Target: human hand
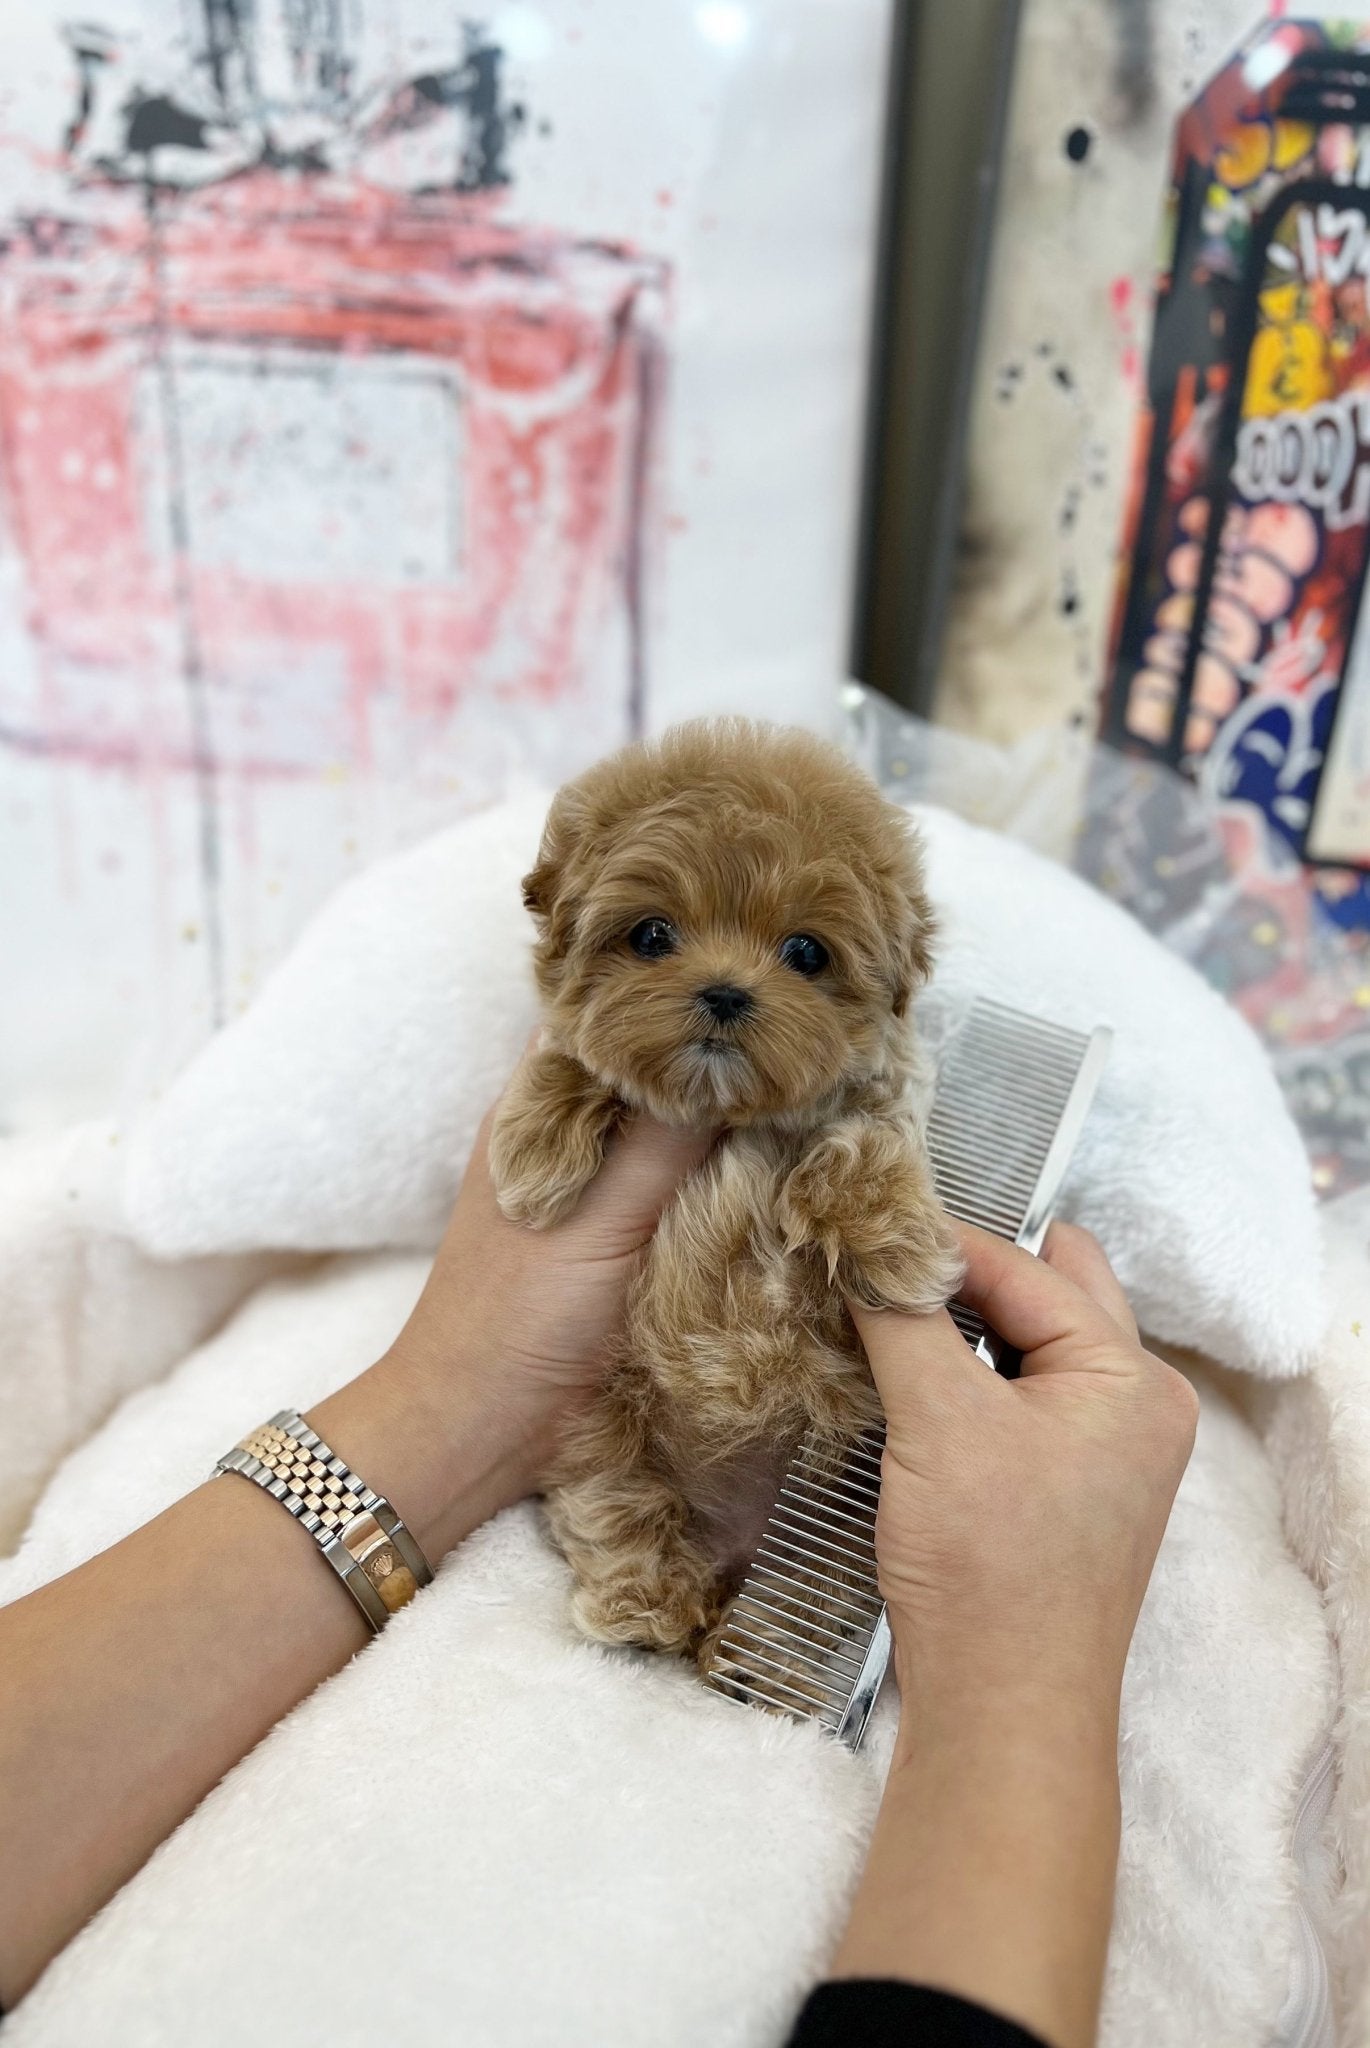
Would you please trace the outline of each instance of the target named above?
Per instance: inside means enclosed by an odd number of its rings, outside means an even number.
[[[568,1218],[537,1232],[502,1215],[487,1165],[493,1109],[483,1121],[447,1229],[422,1297],[380,1369],[399,1379],[438,1433],[470,1442],[476,1433],[501,1464],[500,1503],[536,1489],[563,1422],[590,1396],[604,1370],[609,1342],[623,1319],[629,1285],[662,1212],[681,1181],[706,1157],[716,1134],[668,1127],[646,1117],[633,1117],[609,1139],[603,1166]]]
[[[945,1311],[920,1319],[851,1307],[886,1409],[887,1435],[875,1549],[894,1636],[901,1697],[899,1736],[873,1843],[833,1974],[906,1978],[960,1993],[1065,2048],[1094,2043],[1108,1939],[1119,1828],[1117,1761],[1118,1691],[1131,1634],[1194,1434],[1198,1402],[1185,1379],[1142,1349],[1128,1304],[1098,1245],[1084,1231],[1054,1226],[1041,1261],[991,1235],[961,1227],[968,1268],[961,1296],[1024,1355],[1020,1379],[1003,1381],[974,1357]]]
[[[209,1480],[156,1519],[47,1587],[0,1610],[0,1666],[24,1673],[21,1685],[0,1689],[0,1995],[11,2003],[194,1806],[301,1698],[357,1651],[370,1633],[360,1611],[321,1567],[313,1544],[254,1485]],[[636,1119],[612,1140],[603,1168],[566,1221],[539,1234],[506,1221],[496,1206],[486,1165],[487,1118],[427,1285],[404,1330],[382,1358],[308,1410],[309,1422],[397,1511],[432,1564],[499,1509],[535,1488],[560,1419],[594,1388],[641,1254],[678,1183],[706,1154],[711,1141]]]
[[[1090,1700],[1112,1715],[1135,1621],[1194,1436],[1198,1402],[1187,1380],[1142,1348],[1127,1300],[1096,1241],[1079,1229],[1055,1224],[1040,1260],[982,1231],[960,1227],[968,1268],[961,1295],[1024,1358],[1018,1381],[1001,1380],[974,1357],[945,1311],[916,1319],[852,1308],[887,1414],[887,1437],[875,1547],[896,1645],[901,1691],[912,1727],[971,1699],[1010,1693],[1016,1705],[1077,1714]]]

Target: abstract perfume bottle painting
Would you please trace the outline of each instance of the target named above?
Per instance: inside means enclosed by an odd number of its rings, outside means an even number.
[[[288,772],[368,756],[374,700],[393,690],[432,720],[434,740],[480,695],[545,704],[584,683],[588,654],[622,575],[652,388],[651,331],[643,309],[658,280],[642,259],[488,225],[461,199],[311,188],[303,204],[285,176],[261,170],[188,195],[129,195],[125,220],[92,228],[42,222],[13,238],[5,263],[8,319],[0,356],[6,490],[50,672],[41,707],[5,715],[9,742],[136,756],[150,743],[177,760],[199,739],[166,745],[99,671],[125,667],[166,697],[157,734],[176,732],[174,681],[199,682],[223,705],[209,722],[222,764]],[[302,672],[322,694],[313,739],[252,735],[252,694],[275,649],[284,692]],[[643,661],[635,648],[617,699],[590,714],[607,742],[634,719]]]
[[[635,523],[647,474],[662,266],[625,249],[503,225],[491,217],[521,113],[503,95],[499,50],[468,27],[457,63],[355,104],[336,10],[292,10],[280,98],[266,91],[252,15],[205,2],[190,72],[196,105],[136,89],[114,104],[112,49],[85,31],[74,40],[78,91],[66,142],[89,207],[13,223],[0,265],[0,471],[36,655],[26,683],[0,684],[0,727],[8,747],[188,774],[197,781],[213,1003],[222,1010],[225,966],[215,898],[225,779],[338,775],[400,748],[413,779],[490,775],[489,745],[552,776],[640,723],[645,675]],[[397,146],[418,137],[424,172],[447,166],[445,186],[391,190],[360,172],[368,149],[393,173]]]
[[[140,1104],[218,1024],[237,1015],[326,894],[369,862],[529,783],[546,789],[637,730],[724,708],[826,724],[848,644],[892,0],[653,0],[499,0],[477,20],[412,0],[107,0],[75,25],[57,0],[0,13],[0,942],[18,997],[0,1007],[0,1130]]]

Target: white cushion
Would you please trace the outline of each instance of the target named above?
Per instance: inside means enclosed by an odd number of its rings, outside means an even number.
[[[1057,1212],[1090,1228],[1102,1242],[1147,1333],[1237,1367],[1281,1377],[1309,1366],[1326,1320],[1319,1220],[1307,1157],[1260,1042],[1238,1012],[1116,905],[1067,870],[1016,842],[940,811],[923,809],[930,892],[943,920],[935,999],[959,1008],[981,993],[1080,1030],[1107,1023],[1115,1033],[1107,1065]]]
[[[518,881],[534,855],[545,799],[530,798],[479,815],[372,869],[332,897],[246,1014],[199,1053],[135,1132],[124,1191],[132,1230],[146,1249],[165,1257],[271,1247],[319,1250],[435,1246],[481,1114],[517,1058],[536,1016]],[[1324,1323],[1318,1221],[1305,1154],[1261,1048],[1244,1021],[1186,965],[1075,876],[1016,842],[923,807],[930,885],[944,928],[930,1013],[955,1013],[980,993],[1073,1026],[1113,1025],[1115,1046],[1061,1204],[1105,1243],[1147,1331],[1250,1371],[1283,1376],[1307,1365]]]
[[[540,796],[489,809],[367,870],[328,899],[246,1013],[198,1052],[133,1135],[125,1191],[131,1227],[143,1246],[164,1256],[184,1256],[205,1245],[305,1250],[436,1246],[484,1109],[502,1087],[537,1019],[528,945],[531,928],[518,887],[536,849],[548,798]]]
[[[819,1733],[712,1697],[679,1660],[607,1652],[574,1639],[567,1576],[527,1503],[486,1524],[440,1567],[434,1587],[258,1743],[50,1967],[3,2028],[14,2048],[238,2048],[245,2037],[402,2048],[774,2048],[837,1938],[893,1735],[891,1698],[858,1757]],[[1273,2041],[1295,1954],[1291,1819],[1302,1775],[1331,1713],[1332,1661],[1318,1595],[1284,1550],[1278,1494],[1255,1434],[1211,1390],[1134,1640],[1123,1695],[1123,1831],[1101,2048],[1223,2048]],[[287,1402],[308,1408],[387,1347],[423,1283],[423,1260],[385,1256],[348,1260],[265,1288],[163,1384],[141,1391],[65,1463],[36,1512],[21,1554],[0,1564],[0,1602],[16,1597],[102,1549],[195,1486],[227,1443]],[[326,1881],[328,1850],[341,1850],[346,1878]]]

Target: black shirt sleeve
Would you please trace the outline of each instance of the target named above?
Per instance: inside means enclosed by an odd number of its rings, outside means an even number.
[[[864,2048],[1047,2048],[1038,2036],[954,1995],[894,1980],[846,1980],[819,1986],[804,2005],[786,2048],[851,2048],[856,2041]]]
[[[1018,2025],[952,1994],[895,1980],[855,1979],[820,1984],[805,2002],[786,2048],[1048,2048],[1039,2038]]]

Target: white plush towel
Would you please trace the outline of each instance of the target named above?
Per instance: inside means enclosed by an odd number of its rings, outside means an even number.
[[[533,800],[480,815],[369,871],[329,903],[247,1013],[199,1054],[133,1139],[126,1197],[133,1230],[158,1257],[289,1247],[312,1250],[436,1245],[479,1116],[515,1060],[536,1016],[527,965],[530,931],[517,886],[535,851],[543,804]],[[946,1028],[981,993],[1083,1029],[1108,1022],[1116,1034],[1109,1062],[1062,1207],[1097,1230],[1150,1332],[1262,1374],[1289,1375],[1311,1361],[1325,1320],[1316,1214],[1305,1155],[1256,1037],[1193,971],[1077,878],[1018,844],[938,811],[922,810],[931,892],[943,922],[936,982],[922,1009],[928,1029]]]
[[[829,1950],[873,1807],[889,1718],[856,1760],[819,1735],[713,1699],[683,1667],[590,1649],[570,1634],[565,1571],[527,1506],[484,1529],[440,1572],[438,1585],[250,1755],[56,1964],[8,2025],[14,2044],[231,2044],[278,2022],[331,2044],[568,2044],[774,2043]],[[1334,1503],[1305,1530],[1296,1566],[1281,1535],[1282,1498],[1260,1437],[1217,1383],[1206,1383],[1200,1436],[1134,1645],[1124,1702],[1124,1849],[1104,2027],[1105,2048],[1322,2048],[1294,1979],[1318,1916],[1333,1936],[1346,2011],[1352,2009],[1354,1904],[1300,1884],[1291,1831],[1301,1784],[1326,1739],[1338,1692],[1322,1587],[1360,1721],[1342,1699],[1344,1781],[1370,1784],[1370,1648],[1360,1662],[1345,1591],[1370,1540],[1336,1515],[1341,1465],[1317,1464],[1318,1427],[1293,1409],[1324,1318],[1317,1227],[1303,1156],[1255,1040],[1191,973],[1078,883],[1020,848],[930,812],[931,880],[947,929],[929,1026],[943,1029],[982,991],[1072,1023],[1113,1022],[1115,1051],[1068,1199],[1114,1253],[1148,1327],[1242,1369],[1286,1432],[1280,1463]],[[472,820],[340,891],[246,1017],[204,1050],[138,1131],[88,1134],[45,1173],[91,1189],[90,1240],[131,1229],[142,1248],[79,1270],[24,1246],[17,1192],[0,1222],[38,1277],[0,1355],[0,1414],[23,1405],[26,1375],[61,1360],[63,1427],[48,1430],[52,1460],[133,1384],[164,1372],[191,1256],[208,1260],[203,1327],[252,1281],[247,1255],[324,1249],[353,1253],[256,1289],[228,1325],[159,1384],[147,1384],[60,1466],[0,1587],[10,1598],[105,1544],[198,1481],[222,1448],[280,1404],[313,1402],[388,1344],[422,1280],[423,1258],[356,1249],[434,1242],[475,1125],[533,1018],[516,882],[536,839],[537,805]],[[58,1345],[62,1307],[98,1331],[105,1300],[132,1287],[161,1332],[140,1365],[116,1345]],[[1324,1572],[1327,1523],[1354,1561]],[[321,1841],[346,1879],[319,1882]]]
[[[262,1253],[161,1262],[130,1241],[117,1196],[122,1158],[119,1132],[110,1124],[92,1123],[49,1138],[26,1137],[0,1144],[0,1553],[17,1541],[34,1501],[57,1460],[107,1415],[124,1394],[165,1372],[282,1260]]]
[[[888,1727],[855,1759],[820,1734],[717,1700],[681,1665],[586,1647],[570,1632],[566,1575],[529,1505],[498,1518],[441,1569],[436,1586],[247,1758],[49,1971],[7,2026],[6,2047],[234,2048],[294,2016],[303,2040],[361,2048],[389,2038],[413,2048],[693,2048],[703,2041],[769,2048],[829,1955],[874,1806]],[[1257,2048],[1273,2039],[1298,1935],[1288,1831],[1294,1793],[1332,1714],[1333,1669],[1317,1595],[1284,1551],[1275,1485],[1254,1433],[1212,1391],[1129,1664],[1123,1765],[1126,1818],[1104,2048]],[[0,1598],[11,1596],[112,1540],[199,1482],[222,1447],[284,1402],[313,1402],[383,1349],[422,1284],[423,1259],[360,1257],[264,1290],[166,1383],[133,1398],[55,1480],[18,1558],[0,1569]]]

